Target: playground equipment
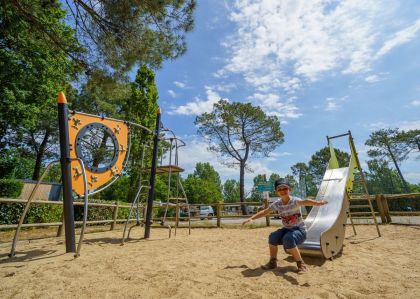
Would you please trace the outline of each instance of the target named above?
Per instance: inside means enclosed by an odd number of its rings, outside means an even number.
[[[299,246],[302,255],[320,256],[326,258],[331,258],[341,252],[345,234],[345,229],[347,218],[349,218],[353,229],[354,234],[356,234],[355,226],[353,222],[352,215],[367,215],[372,218],[376,226],[377,232],[379,237],[381,236],[371,201],[368,192],[366,181],[357,155],[352,136],[350,130],[348,133],[327,138],[331,153],[331,157],[316,197],[319,201],[322,199],[328,201],[327,205],[313,207],[305,221],[307,228],[307,237],[304,243]],[[331,140],[335,138],[343,137],[348,136],[351,155],[350,161],[348,167],[340,167],[333,148]],[[353,191],[356,184],[360,184],[363,192],[357,195],[368,201],[368,205],[351,205],[350,199],[354,195]],[[350,209],[369,209],[369,212],[350,212]]]
[[[169,137],[165,136],[160,139],[169,143],[169,155],[168,157],[169,163],[165,165],[163,163],[163,153],[161,156],[160,164],[156,168],[156,174],[167,174],[167,185],[168,187],[166,203],[160,205],[165,207],[165,212],[160,225],[168,228],[169,232],[169,238],[171,238],[172,228],[169,224],[166,223],[168,209],[171,205],[176,208],[175,226],[175,236],[179,222],[179,208],[186,208],[188,213],[188,221],[189,235],[191,232],[191,228],[190,207],[180,177],[180,173],[184,171],[178,164],[178,149],[186,145],[181,139],[177,138],[173,131],[166,129],[161,130],[166,134],[171,134]],[[152,169],[144,167],[143,158],[144,160],[144,153],[147,146],[145,144],[142,150],[142,155],[140,181],[140,186],[131,206],[128,217],[123,230],[122,244],[124,244],[126,238],[130,238],[131,231],[134,227],[143,226],[144,224],[140,219],[141,210],[140,209],[142,190],[146,190],[150,187],[144,184],[142,178],[142,174],[146,173],[150,173]],[[132,226],[128,229],[128,233],[126,237],[127,228],[133,214],[134,208],[136,208],[136,224]],[[172,174],[176,174],[175,187],[175,192],[172,191]],[[145,212],[143,211],[143,217]]]
[[[160,118],[160,110],[157,111],[156,128],[154,132],[140,124],[73,111],[69,114],[65,95],[61,92],[58,97],[58,107],[60,138],[60,149],[61,157],[59,161],[54,161],[48,164],[45,171],[35,186],[27,202],[18,224],[12,244],[10,257],[15,256],[16,245],[19,238],[19,233],[28,210],[39,186],[53,164],[61,162],[63,193],[63,211],[65,230],[66,252],[75,252],[75,257],[79,256],[86,226],[88,211],[88,196],[102,191],[113,184],[122,174],[127,164],[131,146],[130,130],[135,129],[144,130],[154,136],[152,166],[149,172],[150,176],[149,185],[144,185],[144,181],[140,181],[140,186],[133,204],[137,201],[143,188],[149,189],[145,216],[145,233],[144,238],[149,238],[152,212],[158,144],[161,125]],[[73,192],[77,198],[84,198],[84,207],[83,222],[77,248],[75,246],[75,230],[73,204]],[[143,151],[142,166],[144,158],[144,145]]]

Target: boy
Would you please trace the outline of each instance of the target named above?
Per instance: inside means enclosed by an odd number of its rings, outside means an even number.
[[[321,206],[327,203],[325,200],[318,201],[307,199],[303,200],[299,198],[288,195],[291,191],[291,187],[288,181],[284,178],[277,179],[274,185],[276,193],[281,198],[273,203],[267,208],[250,217],[241,224],[244,225],[254,220],[265,216],[276,211],[281,218],[284,227],[270,234],[269,241],[270,261],[265,265],[261,267],[265,270],[277,268],[277,259],[278,245],[282,245],[286,251],[292,255],[297,264],[298,272],[306,272],[308,271],[307,267],[302,258],[299,250],[297,246],[303,243],[306,238],[306,227],[301,215],[300,206]]]

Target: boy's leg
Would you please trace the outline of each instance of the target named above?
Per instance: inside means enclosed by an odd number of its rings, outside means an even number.
[[[268,263],[262,266],[262,268],[266,270],[271,269],[275,269],[277,266],[277,261],[278,245],[281,245],[283,237],[288,230],[284,228],[283,228],[274,232],[269,235],[269,247],[270,259]]]
[[[307,270],[306,264],[304,262],[302,258],[299,250],[297,246],[298,245],[302,244],[306,238],[306,233],[298,229],[291,231],[284,235],[283,240],[284,247],[287,252],[291,254],[294,260],[296,261],[299,273],[300,272],[306,272]]]
[[[272,258],[276,259],[277,257],[278,250],[278,246],[276,245],[269,244],[270,259],[274,259]]]

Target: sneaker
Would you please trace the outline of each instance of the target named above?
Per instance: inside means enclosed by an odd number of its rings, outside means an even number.
[[[303,273],[308,272],[308,269],[305,263],[303,262],[305,261],[297,261],[297,272],[299,273]]]
[[[277,268],[277,258],[271,258],[268,263],[262,266],[261,265],[262,269],[267,270],[273,269]]]

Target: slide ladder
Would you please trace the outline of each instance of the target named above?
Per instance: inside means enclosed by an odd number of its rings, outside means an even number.
[[[332,137],[327,137],[328,142],[330,149],[331,157],[326,171],[320,185],[316,200],[325,200],[329,203],[320,207],[313,206],[305,221],[307,229],[307,237],[304,243],[299,245],[302,255],[308,255],[329,258],[333,257],[342,251],[347,221],[349,217],[355,235],[356,232],[353,220],[353,216],[363,215],[359,212],[352,212],[356,209],[368,208],[370,212],[362,212],[366,215],[370,216],[375,224],[379,237],[380,233],[371,201],[369,196],[366,182],[355,148],[352,137],[350,130],[348,133]],[[340,168],[336,157],[334,148],[332,146],[331,139],[348,135],[351,154],[349,166]],[[359,183],[362,188],[363,194],[362,200],[367,200],[368,205],[358,205],[350,204],[350,199],[354,199],[353,187],[357,187]]]

